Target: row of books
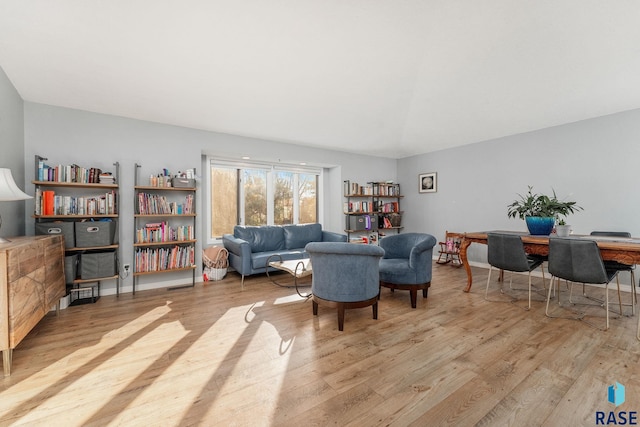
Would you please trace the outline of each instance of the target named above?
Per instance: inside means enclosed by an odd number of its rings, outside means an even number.
[[[45,164],[41,159],[38,163],[37,180],[42,181],[68,183],[115,183],[115,179],[110,172],[103,173],[100,168],[85,168],[75,164],[71,165],[62,165],[50,166]],[[101,182],[100,175],[104,175],[103,180],[106,181]]]
[[[345,196],[400,196],[400,185],[389,182],[371,182],[366,185],[361,185],[357,183],[352,183],[347,179],[344,183],[343,191]]]
[[[346,213],[368,213],[372,212],[373,207],[373,203],[366,201],[350,201],[344,203],[343,212]]]
[[[179,215],[184,214],[190,214],[194,213],[194,199],[192,194],[186,195],[184,203],[171,202],[164,196],[142,192],[138,194],[138,200],[137,213],[146,215],[167,214]]]
[[[399,204],[396,202],[385,203],[381,201],[349,201],[344,203],[343,208],[343,213],[371,213],[375,212],[386,213],[399,212]]]
[[[399,206],[398,202],[391,202],[383,203],[379,200],[375,210],[378,212],[390,213],[393,212],[399,212]]]
[[[117,215],[117,199],[115,191],[110,191],[100,195],[94,196],[78,196],[58,195],[52,190],[43,190],[36,187],[35,198],[35,215]]]
[[[168,223],[163,221],[163,222],[145,224],[144,228],[136,229],[136,243],[147,243],[170,242],[178,241],[195,240],[194,226],[181,226],[171,227]]]
[[[401,196],[400,189],[400,185],[391,183],[372,183],[372,191],[374,196]]]
[[[195,250],[193,246],[175,246],[171,248],[140,248],[135,251],[135,272],[152,272],[191,267],[195,265]]]

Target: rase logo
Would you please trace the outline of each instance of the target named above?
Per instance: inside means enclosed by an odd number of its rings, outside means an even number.
[[[637,425],[637,411],[620,411],[617,413],[613,411],[603,412],[605,411],[596,411],[596,425]],[[625,387],[616,381],[615,384],[609,386],[607,390],[607,401],[617,407],[625,402]]]

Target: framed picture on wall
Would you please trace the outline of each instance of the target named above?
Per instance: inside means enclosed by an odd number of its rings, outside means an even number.
[[[429,193],[437,191],[437,172],[432,172],[430,173],[419,174],[419,193]]]

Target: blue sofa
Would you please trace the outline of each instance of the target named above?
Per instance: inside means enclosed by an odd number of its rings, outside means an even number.
[[[267,259],[273,255],[281,255],[283,260],[309,258],[304,246],[311,242],[347,242],[347,236],[342,234],[322,230],[321,224],[310,224],[275,226],[235,226],[233,234],[223,234],[223,244],[229,254],[229,263],[242,277],[242,287],[244,283],[244,276],[267,272]],[[276,270],[269,267],[269,271]]]

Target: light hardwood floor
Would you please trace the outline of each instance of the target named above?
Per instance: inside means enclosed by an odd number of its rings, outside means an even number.
[[[230,272],[223,281],[196,285],[195,289],[143,291],[133,295],[103,297],[95,304],[64,309],[58,317],[49,313],[14,351],[12,376],[3,379],[0,388],[0,425],[93,426],[214,426],[366,426],[511,425],[580,426],[595,425],[595,412],[615,410],[607,401],[607,387],[617,381],[626,386],[626,402],[615,411],[640,411],[640,343],[635,338],[636,316],[611,319],[611,329],[605,333],[578,321],[545,318],[542,297],[536,294],[531,312],[509,303],[484,301],[484,290],[488,270],[474,268],[475,280],[471,294],[462,292],[467,277],[462,269],[434,264],[434,276],[427,301],[419,295],[417,309],[411,309],[408,292],[382,290],[378,320],[371,319],[371,307],[346,312],[344,333],[337,330],[336,311],[321,306],[318,317],[312,316],[312,302],[301,299],[293,289],[275,287],[263,275],[247,278],[242,292],[238,275]],[[515,278],[522,287],[525,276]]]

